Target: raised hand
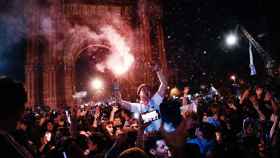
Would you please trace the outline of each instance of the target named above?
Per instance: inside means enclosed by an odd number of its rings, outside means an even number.
[[[154,65],[152,69],[154,69],[152,70],[156,72],[160,71],[160,65],[156,64],[157,65]]]
[[[250,94],[250,89],[246,89],[242,95],[240,99],[240,102],[238,103],[243,104],[243,102]]]
[[[120,109],[116,106],[112,106],[112,112],[114,112],[114,113]]]
[[[245,90],[245,92],[243,94],[244,97],[248,97],[250,93],[250,89],[249,89]]]
[[[95,112],[94,117],[97,118],[100,116],[101,110],[100,112],[100,108],[101,107],[97,106]]]

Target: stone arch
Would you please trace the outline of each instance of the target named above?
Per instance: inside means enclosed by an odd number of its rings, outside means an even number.
[[[105,41],[104,40],[100,40],[90,39],[90,40],[85,38],[85,39],[79,41],[75,40],[73,36],[70,36],[66,42],[65,41],[67,47],[65,48],[64,55],[64,62],[67,64],[75,63],[74,62],[80,54],[81,53],[86,49],[90,47],[101,47],[106,48],[110,50],[111,50],[111,48],[109,44]]]
[[[65,100],[68,105],[73,105],[74,103],[73,97],[72,96],[75,92],[76,90],[74,84],[75,86],[75,64],[78,58],[83,51],[91,47],[107,48],[110,52],[111,50],[111,48],[108,43],[104,42],[105,41],[87,40],[82,40],[84,41],[79,41],[79,43],[74,46],[70,44],[68,48],[66,48],[66,52],[64,55],[64,61],[65,65],[64,67],[64,71],[65,85],[64,83],[65,91]]]
[[[153,18],[155,14],[148,10],[159,11],[161,7],[159,0],[123,0],[117,2],[113,0],[99,1],[101,0],[92,0],[90,3],[85,1],[78,3],[74,1],[65,1],[49,0],[56,1],[55,5],[50,5],[45,12],[41,12],[35,5],[31,7],[35,14],[27,18],[29,26],[28,31],[28,35],[29,39],[27,45],[25,72],[26,74],[26,85],[28,93],[28,105],[33,106],[39,103],[38,100],[43,100],[44,104],[50,104],[54,106],[66,105],[73,105],[72,98],[74,90],[73,86],[74,74],[73,75],[75,61],[83,49],[91,46],[110,47],[105,41],[88,38],[80,38],[75,36],[77,34],[88,37],[88,29],[94,30],[100,26],[100,24],[111,23],[114,21],[98,18],[106,13],[116,14],[123,18],[127,24],[134,31],[133,38],[138,40],[133,40],[133,52],[138,62],[127,78],[132,85],[124,85],[132,90],[127,92],[135,92],[137,87],[140,82],[155,84],[155,82],[151,79],[153,74],[150,68],[146,63],[151,63],[155,60],[163,65],[163,67],[166,71],[167,67],[165,55],[163,29],[161,22],[161,14],[156,14],[158,18]],[[42,13],[52,14],[53,18],[54,29],[50,34],[45,35],[46,41],[45,45],[48,49],[43,58],[45,67],[42,70],[38,69],[38,54],[40,50],[38,47],[38,42],[36,35],[40,28],[41,21],[46,15]],[[151,27],[156,27],[156,31],[155,38],[150,38]],[[39,76],[43,79],[45,89],[37,85]],[[126,32],[127,28],[123,28],[122,24],[115,23],[116,27],[120,27],[120,30]],[[151,25],[150,20],[156,20],[155,25]],[[42,95],[38,97],[38,91],[43,91]],[[83,30],[76,27],[83,27]],[[152,5],[157,7],[149,7]],[[80,32],[72,32],[77,30]],[[152,45],[156,43],[156,46]]]
[[[110,46],[109,46],[105,44],[99,43],[101,44],[97,43],[92,43],[94,44],[90,44],[87,46],[82,48],[78,51],[77,52],[79,53],[74,54],[74,57],[73,58],[75,62],[79,56],[83,51],[84,53],[84,49],[85,50],[92,47],[96,47],[108,49],[110,52],[111,50]]]

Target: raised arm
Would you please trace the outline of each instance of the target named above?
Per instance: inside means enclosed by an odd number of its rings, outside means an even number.
[[[272,113],[271,120],[273,120],[273,124],[270,130],[269,136],[271,140],[272,138],[273,140],[273,137],[275,133],[277,126],[279,123],[278,119],[279,119],[277,115],[273,114]]]
[[[248,98],[248,97],[250,93],[250,89],[246,89],[241,96],[239,103],[241,105],[242,105],[245,99]]]
[[[162,72],[162,69],[161,71],[158,67],[155,71],[156,71],[158,79],[159,79],[160,83],[160,85],[158,91],[157,91],[160,96],[163,97],[164,97],[167,86],[167,82],[166,78]]]
[[[117,100],[118,104],[122,107],[120,108],[123,108],[127,110],[131,111],[131,102],[123,100],[120,92],[118,92],[117,95]]]
[[[130,110],[131,108],[131,102],[125,101],[126,100],[121,100],[120,103],[121,107],[127,110]]]
[[[109,121],[113,121],[115,116],[115,114],[118,110],[118,107],[117,106],[113,106],[110,114],[110,118]]]
[[[100,112],[100,107],[96,107],[96,110],[94,116],[94,120],[92,126],[93,128],[97,128],[98,126],[98,120],[100,116],[101,110]]]

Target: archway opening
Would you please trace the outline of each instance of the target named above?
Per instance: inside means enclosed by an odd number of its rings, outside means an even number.
[[[97,64],[104,62],[109,54],[111,53],[109,48],[104,46],[100,46],[94,45],[93,46],[89,46],[83,49],[77,58],[75,64],[75,88],[76,92],[86,92],[87,94],[86,96],[82,98],[82,102],[97,101],[103,101],[108,99],[111,95],[112,90],[113,76],[110,71],[104,69],[104,71],[99,71],[101,70],[97,68]]]

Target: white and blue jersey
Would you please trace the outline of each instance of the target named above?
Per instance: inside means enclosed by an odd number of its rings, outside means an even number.
[[[129,109],[134,115],[135,116],[139,117],[141,112],[142,113],[143,113],[155,110],[159,112],[160,110],[160,104],[162,103],[163,99],[158,93],[155,93],[155,94],[149,101],[148,105],[145,105],[141,103],[130,103],[130,109]],[[159,120],[152,121],[149,126],[145,128],[145,132],[150,132],[159,131],[161,124],[162,119],[157,119]],[[164,123],[163,127],[165,131],[170,132],[175,130],[176,129],[172,126],[166,123]]]

